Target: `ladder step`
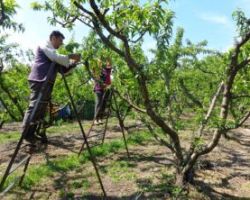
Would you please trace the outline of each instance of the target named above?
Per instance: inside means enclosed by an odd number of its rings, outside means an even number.
[[[89,139],[90,138],[101,136],[105,135],[102,133],[101,134],[97,134],[86,137]]]
[[[6,193],[12,189],[17,181],[20,180],[21,177],[19,176],[20,177],[16,177],[13,182],[10,183],[4,191],[0,193],[0,197],[3,197]]]
[[[11,168],[8,174],[9,175],[14,172],[17,168],[24,164],[31,156],[32,155],[26,155],[28,156],[24,157],[24,159],[17,164]]]

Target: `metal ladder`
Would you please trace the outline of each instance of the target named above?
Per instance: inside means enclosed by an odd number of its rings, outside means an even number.
[[[33,120],[37,110],[39,103],[45,103],[41,101],[44,92],[48,84],[54,84],[54,82],[50,80],[50,76],[48,75],[40,90],[37,100],[34,106],[34,108],[30,116],[29,117],[27,124],[22,132],[21,136],[16,147],[9,163],[4,174],[0,183],[0,190],[3,191],[0,195],[1,196],[5,195],[8,191],[14,187],[16,182],[19,180],[19,185],[21,185],[24,178],[31,158],[34,151],[34,145],[30,144],[30,153],[26,156],[18,163],[14,165],[15,160],[18,154],[20,149],[22,149],[23,140],[25,137],[29,129],[31,124],[34,125],[34,124]],[[4,185],[6,180],[10,174],[11,174],[18,169],[21,165],[25,165],[24,168],[23,174],[19,177],[18,177],[4,189]],[[52,63],[49,70],[48,74],[52,74],[53,70],[55,70],[55,63]]]
[[[14,163],[23,143],[23,139],[24,139],[33,120],[39,104],[44,102],[41,101],[44,91],[48,84],[54,84],[54,82],[50,80],[50,75],[52,74],[53,70],[57,70],[55,73],[57,73],[58,68],[56,68],[56,63],[52,62],[47,76],[45,82],[44,82],[40,91],[36,102],[33,110],[28,120],[28,122],[24,129],[16,147],[15,150],[7,167],[0,183],[0,191],[3,191],[0,193],[0,197],[3,196],[14,187],[17,181],[19,181],[19,185],[21,185],[24,178],[30,162],[30,160],[34,151],[34,147],[31,145],[29,154],[17,164],[13,166]],[[87,147],[88,152],[90,156],[90,159],[93,165],[99,182],[105,199],[107,197],[100,175],[96,164],[96,160],[92,152],[88,142],[79,116],[72,96],[66,79],[62,69],[61,67],[61,72],[63,81],[65,85],[65,87],[67,91],[76,117],[85,143]],[[5,183],[9,175],[11,174],[23,164],[25,164],[24,168],[23,173],[20,177],[18,177],[4,189]]]
[[[106,136],[108,121],[111,114],[111,110],[114,110],[117,118],[118,118],[120,127],[122,132],[124,144],[125,146],[128,158],[130,158],[130,153],[129,155],[128,147],[125,134],[125,130],[124,125],[119,112],[118,107],[116,96],[114,91],[111,87],[111,89],[106,90],[102,98],[101,106],[100,107],[98,111],[97,109],[97,113],[101,111],[100,110],[104,101],[106,101],[106,107],[104,111],[103,111],[105,116],[104,119],[103,117],[104,122],[102,126],[98,124],[98,125],[94,123],[96,119],[96,117],[95,116],[90,127],[87,133],[87,137],[90,147],[90,148],[98,146],[103,144]],[[85,141],[82,145],[78,155],[80,155],[84,149],[85,143]],[[112,106],[112,102],[114,102],[114,107]],[[96,128],[99,127],[99,129]]]

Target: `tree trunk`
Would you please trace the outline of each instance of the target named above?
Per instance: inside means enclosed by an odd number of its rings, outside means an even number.
[[[3,85],[2,81],[0,81],[0,86],[2,90],[6,93],[11,101],[17,108],[21,116],[22,119],[24,116],[24,114],[23,109],[22,109],[20,104],[19,104],[17,99],[13,97],[8,89]]]
[[[175,177],[175,185],[180,187],[182,188],[184,187],[186,183],[191,183],[191,185],[194,181],[194,169],[192,168],[187,171],[181,170],[179,170],[177,168],[176,172]]]
[[[14,121],[18,121],[19,120],[15,117],[14,113],[13,115],[12,113],[8,108],[8,107],[1,97],[0,96],[0,101],[7,112]]]

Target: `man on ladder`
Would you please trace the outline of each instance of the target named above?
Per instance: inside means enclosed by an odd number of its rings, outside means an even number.
[[[76,63],[80,61],[80,54],[73,54],[65,55],[59,54],[55,51],[63,44],[64,36],[61,32],[57,31],[53,31],[50,35],[49,40],[45,45],[38,47],[36,52],[35,59],[34,63],[31,69],[28,79],[31,91],[29,101],[29,105],[24,117],[23,122],[23,129],[28,131],[23,132],[25,140],[34,145],[37,139],[41,139],[43,142],[47,142],[47,138],[45,134],[40,138],[35,135],[36,130],[38,126],[38,123],[42,121],[45,115],[47,105],[51,97],[51,95],[58,70],[59,67],[63,69],[58,71],[65,73],[74,67]],[[50,76],[49,81],[44,90],[41,99],[34,115],[31,120],[31,114],[38,99],[39,93],[47,77]],[[54,61],[56,64],[53,70],[50,70]],[[69,63],[71,59],[74,62]]]
[[[0,194],[0,198],[10,190],[15,184],[18,180],[20,186],[24,178],[32,155],[34,151],[35,143],[38,138],[34,135],[37,128],[37,123],[44,118],[46,107],[50,98],[52,91],[57,72],[60,72],[61,74],[72,105],[74,113],[76,117],[85,143],[93,165],[105,199],[107,196],[98,170],[95,158],[91,150],[89,145],[80,119],[68,85],[64,74],[74,67],[80,60],[80,54],[71,54],[67,56],[58,54],[57,55],[56,50],[62,45],[64,37],[63,34],[58,31],[53,31],[50,36],[50,40],[45,47],[38,47],[33,67],[29,76],[30,85],[31,89],[30,102],[28,109],[23,120],[24,128],[21,136],[8,165],[0,183],[0,191],[3,190]],[[30,152],[20,162],[15,165],[13,165],[16,157],[22,145],[23,139],[29,142],[28,146],[30,146]],[[23,174],[19,176],[4,189],[4,185],[9,175],[13,173],[19,167],[24,164]],[[70,64],[70,60],[73,60],[73,65]]]

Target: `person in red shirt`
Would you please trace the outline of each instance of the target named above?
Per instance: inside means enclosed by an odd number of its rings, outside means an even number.
[[[95,100],[95,124],[97,124],[102,123],[101,118],[102,120],[104,112],[106,105],[107,98],[109,95],[109,90],[108,90],[111,84],[111,75],[112,67],[110,58],[107,58],[106,61],[107,62],[103,65],[102,61],[99,60],[98,67],[102,69],[101,70],[100,75],[96,77],[94,89],[95,95],[96,95]]]

